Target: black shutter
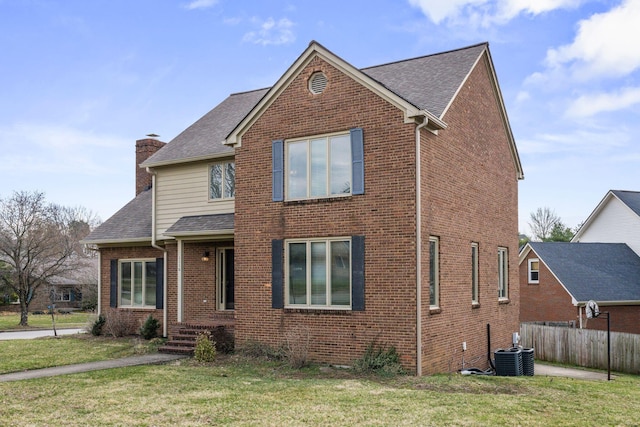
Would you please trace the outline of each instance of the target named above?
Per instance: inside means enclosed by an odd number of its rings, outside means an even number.
[[[111,259],[110,262],[110,307],[117,307],[118,297],[118,259]]]
[[[352,311],[364,311],[365,307],[364,289],[365,285],[364,280],[364,236],[352,236]]]
[[[272,143],[272,200],[275,202],[284,200],[284,144],[283,140],[274,140]]]
[[[283,256],[284,240],[272,240],[272,309],[280,309],[284,308],[284,300],[283,277],[284,272],[283,267]]]
[[[164,293],[164,258],[156,258],[156,309],[164,309],[164,299],[163,301]]]
[[[350,130],[351,149],[352,161],[352,195],[359,195],[364,194],[364,157],[363,134],[363,128],[355,128]]]

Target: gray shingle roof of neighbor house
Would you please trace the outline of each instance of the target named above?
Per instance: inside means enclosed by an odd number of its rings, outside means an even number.
[[[632,191],[614,190],[610,191],[616,196],[624,203],[635,213],[640,217],[640,192]]]
[[[487,42],[460,49],[366,68],[359,70],[375,80],[387,89],[419,108],[424,109],[438,117],[442,116],[463,82],[487,47]],[[270,88],[233,94],[185,130],[142,164],[143,167],[153,167],[185,161],[190,161],[234,154],[233,148],[222,143],[229,133],[244,119],[267,93]]]
[[[190,233],[197,232],[197,233],[226,231],[234,229],[234,214],[231,213],[227,214],[202,215],[198,216],[186,216],[181,218],[163,233],[169,236],[175,236],[186,235]]]
[[[119,242],[151,241],[152,225],[151,209],[152,207],[152,190],[146,190],[141,193],[107,220],[89,234],[82,242],[93,244]]]
[[[640,257],[624,243],[578,243],[556,242],[529,242],[530,247],[558,279],[577,302],[585,302],[593,299],[598,302],[629,301],[640,301]]]

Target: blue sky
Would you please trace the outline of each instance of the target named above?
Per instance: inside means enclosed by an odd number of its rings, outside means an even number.
[[[488,41],[525,173],[525,180],[519,183],[520,231],[527,232],[528,213],[548,205],[572,228],[585,219],[609,189],[640,190],[640,119],[640,50],[635,44],[640,38],[640,0],[381,0],[355,1],[109,0],[0,0],[0,197],[7,197],[15,190],[44,191],[51,202],[88,208],[105,220],[134,196],[134,141],[154,132],[168,142],[231,93],[271,86],[314,39],[358,68],[439,52]]]

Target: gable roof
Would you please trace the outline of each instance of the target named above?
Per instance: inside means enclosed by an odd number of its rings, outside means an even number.
[[[402,97],[421,110],[426,110],[441,119],[454,98],[456,93],[484,52],[488,47],[488,43],[479,44],[459,49],[371,67],[360,69],[363,73],[374,79],[386,88]]]
[[[249,112],[267,92],[268,88],[233,94],[186,129],[161,149],[141,164],[142,167],[154,167],[186,161],[194,161],[227,156],[233,156],[234,149],[221,143],[225,138]]]
[[[152,203],[152,190],[150,189],[140,193],[140,194],[98,227],[82,240],[82,243],[96,244],[147,242],[151,242],[152,226],[152,217],[151,213]]]
[[[640,217],[640,192],[635,191],[617,190],[610,190],[600,202],[581,226],[574,236],[571,242],[577,242],[579,240],[590,225],[598,216],[611,199],[617,199],[629,208],[633,212]]]
[[[640,257],[624,243],[579,243],[557,242],[529,242],[520,257],[521,263],[529,249],[533,250],[572,297],[574,304],[584,303],[590,300],[594,300],[598,302],[619,302],[640,301]]]

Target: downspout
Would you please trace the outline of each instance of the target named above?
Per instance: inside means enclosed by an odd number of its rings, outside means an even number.
[[[167,250],[163,247],[157,245],[156,240],[157,227],[156,224],[156,194],[157,190],[156,181],[156,172],[147,166],[146,171],[152,175],[152,223],[151,246],[163,252],[163,326],[163,337],[168,337],[168,327],[167,323],[168,319],[167,282]]]
[[[416,372],[418,376],[422,376],[422,283],[422,235],[421,212],[421,143],[420,130],[429,123],[428,117],[425,115],[422,123],[416,126],[415,136],[416,142],[416,300],[416,327],[417,367]]]
[[[102,260],[101,253],[98,249],[98,267],[99,265],[98,284],[97,305],[98,308],[97,313],[99,317],[101,313],[101,303],[102,299],[101,296],[102,286],[102,282],[101,277],[102,279],[101,269],[102,263],[101,265]]]

